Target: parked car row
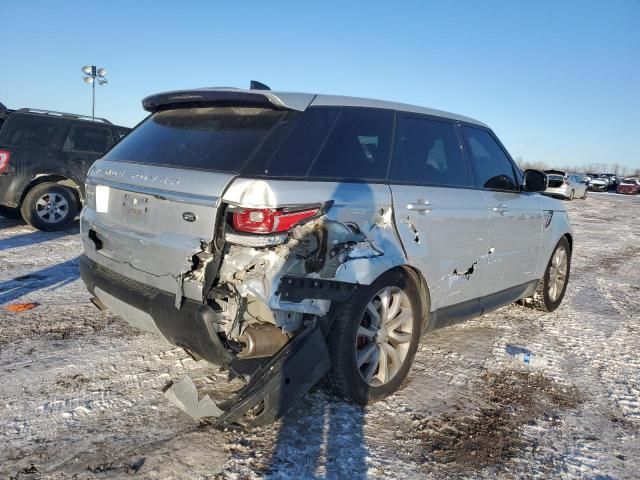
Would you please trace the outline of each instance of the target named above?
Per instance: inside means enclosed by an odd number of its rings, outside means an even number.
[[[613,174],[598,174],[588,173],[584,175],[556,170],[545,170],[549,184],[543,193],[546,195],[569,200],[576,198],[585,199],[587,196],[587,191],[602,192],[606,192],[612,190],[621,194],[636,194],[640,193],[640,180],[636,177],[626,177],[621,179]]]
[[[11,110],[0,104],[0,206],[2,215],[17,217],[21,215],[26,222],[38,229],[48,231],[66,228],[75,218],[85,200],[85,181],[88,170],[96,159],[122,138],[131,129],[114,125],[105,119],[51,111],[26,108]]]

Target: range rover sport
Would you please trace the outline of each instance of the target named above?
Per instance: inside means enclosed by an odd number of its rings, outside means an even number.
[[[110,308],[138,328],[158,334],[195,357],[223,366],[249,383],[221,406],[220,424],[260,425],[284,414],[292,403],[324,377],[338,396],[364,404],[384,398],[396,391],[409,372],[421,335],[433,329],[479,315],[521,299],[548,312],[557,308],[563,299],[570,273],[572,234],[564,204],[539,194],[547,188],[546,174],[532,170],[522,173],[492,131],[484,124],[470,118],[431,109],[367,99],[258,90],[215,88],[163,93],[142,100],[150,116],[90,168],[86,186],[87,202],[80,221],[85,255],[81,258],[81,275],[99,308]]]

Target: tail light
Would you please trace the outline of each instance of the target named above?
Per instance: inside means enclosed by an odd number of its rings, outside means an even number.
[[[9,161],[11,154],[9,151],[5,150],[0,150],[0,174],[4,173],[8,167]]]
[[[283,232],[287,231],[300,222],[314,216],[319,212],[320,208],[315,208],[292,211],[292,208],[284,209],[239,209],[233,212],[232,219],[233,228],[237,231],[249,233],[265,234]]]

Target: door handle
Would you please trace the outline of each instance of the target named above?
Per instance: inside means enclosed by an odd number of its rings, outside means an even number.
[[[502,215],[508,211],[508,208],[505,204],[494,207],[493,206],[493,211]]]
[[[423,215],[426,213],[430,212],[432,207],[428,201],[422,199],[418,199],[415,203],[411,203],[407,204],[407,209],[412,211],[416,211],[421,214]]]

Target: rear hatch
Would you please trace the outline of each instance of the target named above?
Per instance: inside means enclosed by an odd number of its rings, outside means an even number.
[[[202,299],[201,283],[183,285],[182,277],[194,267],[194,257],[213,240],[219,203],[222,194],[242,166],[259,150],[277,124],[288,114],[286,110],[253,106],[201,106],[190,104],[180,108],[156,111],[92,166],[87,179],[87,205],[83,214],[81,228],[86,253],[91,259],[120,274],[168,292],[181,292],[186,298]]]
[[[564,177],[560,175],[555,175],[552,174],[548,175],[548,187],[553,188],[558,188],[563,186],[564,182]]]

